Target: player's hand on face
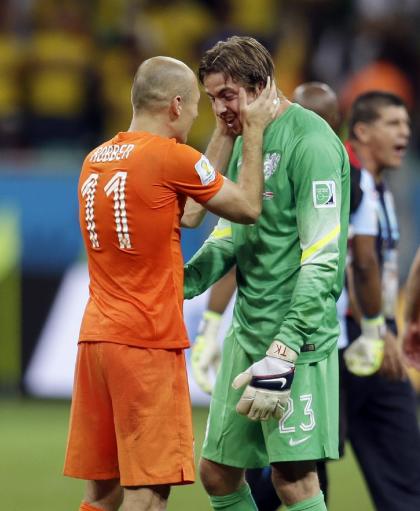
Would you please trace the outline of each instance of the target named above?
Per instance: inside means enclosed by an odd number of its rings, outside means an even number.
[[[239,91],[239,98],[240,118],[242,126],[255,126],[263,130],[277,115],[279,110],[280,102],[275,81],[268,77],[266,85],[259,96],[255,100],[248,104],[245,89],[241,87]]]
[[[380,374],[391,380],[397,381],[405,379],[407,375],[402,356],[401,350],[396,337],[393,333],[388,330],[387,331],[384,337],[384,356],[381,368],[380,369]]]
[[[414,367],[415,369],[420,370],[420,320],[417,322],[411,322],[406,325],[403,335],[402,343],[403,357],[408,366]]]

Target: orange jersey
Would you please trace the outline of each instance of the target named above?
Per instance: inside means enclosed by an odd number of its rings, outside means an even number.
[[[79,341],[107,341],[137,346],[169,349],[188,347],[189,343],[183,319],[183,262],[180,241],[180,223],[187,195],[204,204],[222,188],[223,177],[212,168],[205,156],[187,145],[179,144],[173,139],[164,138],[145,132],[122,132],[90,153],[85,159],[80,176],[78,190],[80,210],[80,225],[87,253],[90,281],[89,296],[80,331]]]

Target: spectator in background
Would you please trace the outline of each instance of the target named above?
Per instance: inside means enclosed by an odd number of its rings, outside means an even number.
[[[45,147],[57,145],[83,147],[92,142],[91,133],[99,128],[93,125],[90,115],[99,94],[93,88],[94,55],[94,42],[88,28],[88,11],[85,5],[67,0],[58,2],[51,0],[40,0],[33,7],[34,25],[25,68],[25,91],[27,124],[25,130],[28,145]]]
[[[97,72],[99,85],[98,90],[98,95],[102,106],[103,118],[102,117],[103,136],[107,138],[111,137],[120,127],[129,123],[132,113],[130,105],[125,101],[121,101],[121,98],[128,97],[132,86],[132,78],[137,68],[139,62],[145,60],[145,56],[138,40],[132,36],[127,35],[125,36],[115,34],[110,39],[103,42],[103,46],[98,56],[97,63]]]
[[[194,70],[197,66],[199,50],[201,46],[218,28],[220,21],[215,15],[215,11],[204,2],[198,2],[191,0],[147,0],[133,17],[132,34],[137,38],[142,51],[168,55],[178,58],[187,63]],[[205,98],[202,94],[199,101],[200,115],[194,125],[189,138],[191,144],[204,150],[208,139],[211,134],[211,127],[213,123],[213,116]]]
[[[395,94],[402,98],[408,106],[412,106],[414,97],[412,84],[406,74],[394,64],[385,60],[381,60],[372,62],[356,72],[345,82],[341,94],[341,100],[343,111],[348,111],[356,98],[365,92],[373,90],[379,90]]]
[[[418,50],[420,13],[416,0],[355,0],[351,2],[324,2],[341,6],[341,13],[337,10],[335,18],[328,17],[326,23],[316,17],[315,24],[321,27],[317,39],[313,40],[309,69],[312,75],[331,84],[339,93],[343,108],[346,113],[357,96],[369,90],[381,90],[391,92],[401,97],[410,108],[417,100],[413,93],[418,87],[420,77],[417,71],[419,55]]]
[[[308,82],[298,86],[293,92],[292,100],[303,107],[313,111],[325,120],[330,126],[337,134],[339,129],[341,120],[337,95],[335,93],[327,84],[319,82]]]
[[[400,167],[407,148],[410,132],[408,112],[401,98],[389,93],[372,91],[358,97],[352,106],[349,124],[350,135],[348,148],[353,166],[361,170],[361,183],[369,177],[371,184],[363,190],[363,194],[377,194],[376,234],[372,242],[371,220],[360,212],[352,245],[353,269],[351,281],[357,291],[356,304],[364,303],[363,315],[359,325],[355,311],[347,316],[347,328],[343,328],[340,341],[345,363],[342,367],[342,383],[345,417],[348,436],[367,483],[376,508],[380,511],[417,511],[420,507],[420,437],[414,392],[406,375],[396,336],[395,308],[398,290],[398,251],[399,231],[393,198],[384,181],[383,174],[386,168],[396,169]],[[377,259],[380,263],[381,279],[377,278],[368,262]],[[350,344],[346,348],[347,338]]]
[[[217,22],[212,15],[211,11],[203,3],[189,0],[154,0],[145,2],[136,19],[136,31],[145,31],[155,54],[167,54],[179,58],[192,66],[196,61],[196,50],[199,46],[200,42],[207,38],[217,26]],[[180,37],[180,26],[182,33]]]
[[[18,34],[16,30],[17,20],[17,11],[13,9],[11,2],[4,1],[0,3],[0,124],[0,147],[11,148],[22,144],[23,121],[23,105],[22,72],[24,60],[24,43],[22,39]]]

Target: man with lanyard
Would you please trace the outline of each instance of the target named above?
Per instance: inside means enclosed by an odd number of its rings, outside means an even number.
[[[352,216],[351,260],[348,287],[352,312],[346,316],[346,325],[339,343],[344,360],[341,373],[343,403],[341,420],[364,475],[376,508],[381,511],[414,511],[420,509],[420,435],[417,421],[415,395],[406,375],[396,337],[395,307],[398,289],[397,249],[399,234],[393,198],[383,179],[383,171],[387,168],[400,168],[410,134],[408,113],[402,100],[393,94],[374,91],[359,96],[352,106],[349,125],[350,136],[347,145],[354,178],[359,179],[360,197],[369,196],[376,202],[377,216],[375,229],[372,214],[357,208]],[[363,299],[364,317],[360,317],[352,289],[353,284],[358,300]],[[380,280],[377,272],[371,270],[376,256],[381,268]],[[347,340],[351,344],[346,348]]]

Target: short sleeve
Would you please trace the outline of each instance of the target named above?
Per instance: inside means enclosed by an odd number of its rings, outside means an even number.
[[[185,144],[173,144],[168,150],[164,171],[164,178],[168,185],[176,191],[191,197],[199,203],[204,203],[211,199],[223,186],[223,176],[216,170],[213,167],[205,155]]]
[[[366,170],[361,170],[361,178],[360,187],[363,193],[362,198],[358,207],[350,217],[350,221],[353,235],[363,235],[378,236],[378,200],[373,179],[367,172]]]

